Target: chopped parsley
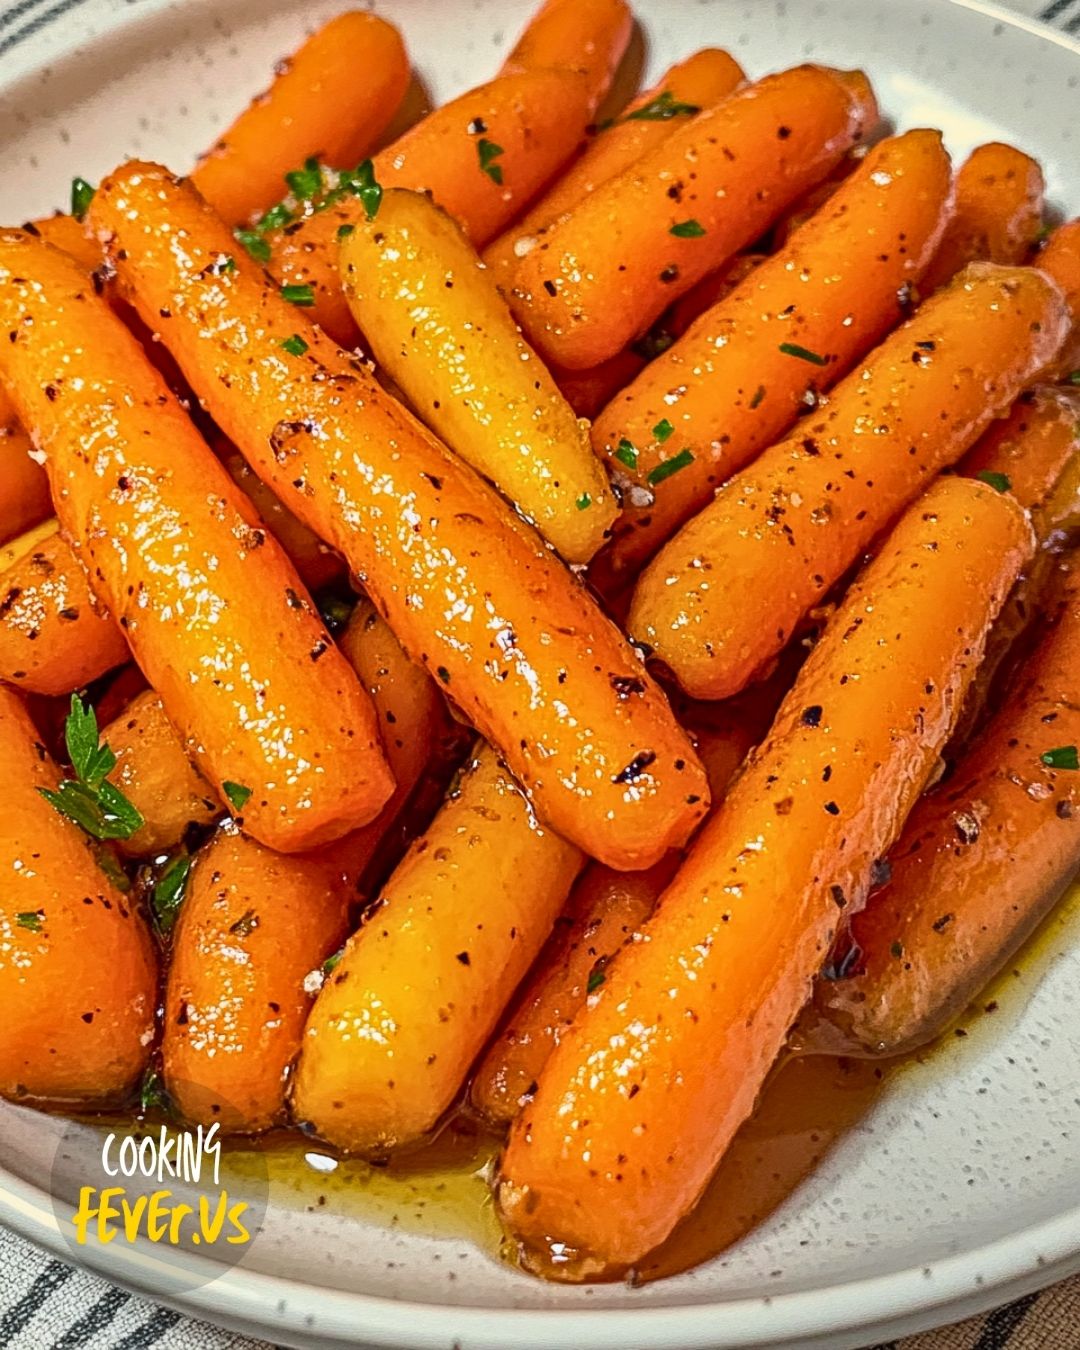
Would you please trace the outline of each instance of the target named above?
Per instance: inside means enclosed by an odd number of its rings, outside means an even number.
[[[587,993],[592,994],[605,984],[606,976],[604,967],[601,963],[597,963],[590,972],[587,981]]]
[[[291,284],[281,287],[280,292],[282,298],[292,304],[302,307],[312,307],[315,302],[314,287],[309,283],[302,284]]]
[[[636,469],[638,461],[638,451],[628,439],[622,438],[619,442],[614,453],[614,457],[630,469]]]
[[[292,211],[285,202],[279,202],[267,210],[254,227],[259,233],[264,234],[282,228],[293,221],[294,215]]]
[[[1076,745],[1068,745],[1054,748],[1043,753],[1040,757],[1042,763],[1048,767],[1056,769],[1073,770],[1080,769],[1080,759]]]
[[[988,470],[982,470],[976,476],[979,480],[987,484],[1000,493],[1011,491],[1011,480],[1007,474],[1000,472]]]
[[[383,189],[376,179],[372,159],[365,159],[356,169],[342,173],[339,177],[338,187],[327,198],[318,209],[324,209],[347,192],[357,197],[364,206],[366,216],[369,221],[373,220],[378,212],[382,197]],[[337,233],[341,238],[341,229]]]
[[[766,390],[764,385],[759,385],[749,403],[749,407],[752,411],[759,406],[765,397]]]
[[[695,219],[689,219],[670,226],[669,234],[679,238],[700,238],[706,234],[704,227]]]
[[[661,444],[667,441],[674,432],[674,428],[668,419],[664,418],[653,427],[653,435],[657,442]]]
[[[355,230],[355,226],[346,223],[339,226],[336,232],[336,237],[339,242],[353,234]]]
[[[252,794],[252,789],[232,781],[225,781],[222,785],[222,789],[231,806],[235,812],[241,812]]]
[[[289,337],[282,340],[279,345],[290,354],[296,356],[303,356],[308,350],[308,344],[299,334],[294,334]]]
[[[79,222],[83,221],[95,194],[96,189],[88,182],[79,176],[72,180],[71,186],[70,207],[72,216]]]
[[[335,952],[324,961],[322,968],[324,975],[330,975],[336,968],[343,956],[344,952],[344,946]]]
[[[592,502],[591,496],[588,492],[584,492],[576,501],[575,505],[579,511],[587,509],[591,506]]]
[[[642,106],[628,113],[623,120],[663,121],[678,117],[691,117],[701,111],[700,106],[678,101],[669,90],[665,89],[658,95]]]
[[[40,788],[41,795],[61,814],[71,820],[92,837],[100,840],[130,838],[144,823],[143,817],[123,793],[105,778],[116,765],[116,757],[108,746],[100,743],[96,716],[92,707],[83,703],[78,694],[72,694],[70,711],[65,723],[65,744],[76,778],[62,780],[55,790]]]
[[[655,486],[689,466],[695,458],[689,448],[685,448],[672,458],[656,465],[647,475],[647,481],[651,486]]]
[[[37,911],[21,912],[15,915],[17,925],[34,933],[41,933],[43,925],[43,911]]]
[[[252,259],[264,265],[270,263],[271,253],[270,246],[262,234],[256,230],[238,229],[234,231],[234,236]]]
[[[140,1089],[140,1108],[143,1113],[152,1110],[168,1110],[170,1105],[161,1076],[154,1069],[149,1069],[144,1076]]]
[[[785,342],[779,345],[779,352],[803,360],[818,366],[828,365],[827,358],[797,344]]]
[[[304,161],[303,167],[286,173],[284,179],[293,195],[300,201],[313,201],[323,190],[323,175],[317,158],[310,157]]]
[[[1070,372],[1067,378],[1067,382],[1072,385],[1080,386],[1080,369]]]
[[[501,186],[503,182],[503,174],[502,167],[494,162],[498,158],[504,154],[505,149],[482,136],[476,143],[480,169],[496,184]]]
[[[165,864],[150,894],[150,909],[158,930],[163,933],[171,931],[183,901],[192,864],[192,858],[184,852],[172,858]]]

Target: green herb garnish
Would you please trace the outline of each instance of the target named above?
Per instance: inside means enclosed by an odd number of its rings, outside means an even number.
[[[240,812],[252,795],[252,789],[243,785],[230,781],[225,781],[222,785],[222,789],[230,804],[235,812]]]
[[[657,442],[661,444],[667,441],[674,432],[674,428],[668,419],[664,418],[653,427],[653,435]]]
[[[1080,758],[1076,745],[1068,745],[1054,748],[1043,753],[1040,757],[1042,763],[1048,767],[1056,769],[1073,770],[1080,769]]]
[[[1080,386],[1080,369],[1070,372],[1067,378],[1067,382],[1072,385]]]
[[[355,607],[355,596],[344,597],[331,591],[316,597],[317,608],[324,623],[331,634],[335,635],[343,630],[347,625]]]
[[[344,947],[342,947],[326,959],[322,966],[323,975],[330,975],[341,961],[344,953]]]
[[[282,348],[290,354],[296,356],[303,356],[308,350],[308,345],[304,339],[298,334],[294,334],[278,343]]]
[[[605,983],[606,975],[603,965],[597,964],[590,972],[587,981],[587,993],[591,994],[597,991]]]
[[[304,161],[303,167],[286,173],[283,178],[293,195],[300,201],[311,201],[321,193],[323,186],[322,172],[317,158],[310,157]]]
[[[42,911],[31,911],[27,912],[21,912],[16,914],[16,924],[21,927],[35,933],[41,933],[43,925],[43,915]]]
[[[116,764],[116,757],[107,745],[100,744],[96,715],[92,707],[83,703],[78,694],[72,694],[70,711],[65,723],[65,743],[76,778],[62,780],[56,790],[39,789],[44,798],[60,813],[79,825],[86,833],[99,840],[130,838],[144,823],[143,817],[119,789],[105,780]]]
[[[336,237],[339,242],[353,234],[355,230],[355,226],[346,223],[339,226],[336,232]]]
[[[685,448],[671,459],[661,462],[652,469],[647,476],[647,481],[651,486],[655,486],[690,465],[695,458],[689,448]]]
[[[341,174],[337,188],[324,201],[318,209],[324,209],[347,192],[355,196],[362,202],[368,221],[373,220],[377,214],[381,203],[383,189],[376,179],[372,159],[367,159],[353,170]],[[337,234],[342,238],[340,229]]]
[[[285,202],[279,202],[267,210],[256,224],[255,228],[261,235],[274,230],[280,229],[293,221],[294,214]]]
[[[701,112],[700,106],[678,101],[674,97],[670,91],[665,89],[657,96],[639,108],[628,113],[623,120],[663,121],[678,117],[689,117]]]
[[[756,409],[764,399],[766,392],[765,386],[759,385],[752,398],[748,406],[752,410]]]
[[[636,469],[638,461],[638,451],[628,439],[622,437],[614,453],[615,458],[631,469]]]
[[[704,227],[695,219],[690,219],[674,224],[669,231],[671,235],[681,238],[699,238],[706,234]]]
[[[70,207],[72,216],[79,222],[83,221],[95,194],[96,189],[88,182],[79,176],[72,180],[71,187]]]
[[[827,358],[797,344],[784,342],[778,346],[781,353],[800,359],[819,366],[827,365]]]
[[[150,909],[159,932],[168,933],[172,929],[184,898],[186,887],[192,864],[191,856],[181,853],[170,859],[163,868],[150,894]]]
[[[313,286],[307,282],[303,284],[291,284],[281,287],[280,292],[282,298],[292,304],[302,307],[310,307],[314,305],[315,299]]]
[[[140,1089],[140,1108],[144,1113],[153,1109],[168,1110],[170,1105],[161,1076],[154,1069],[149,1069],[144,1076]]]
[[[270,246],[262,235],[256,230],[238,229],[234,231],[234,236],[252,259],[264,265],[269,263],[271,256]]]
[[[1000,493],[1011,491],[1011,480],[1007,474],[1000,472],[988,470],[983,470],[976,475],[977,479],[987,484]]]
[[[592,502],[591,496],[588,492],[584,492],[575,502],[576,507],[579,511],[587,509],[591,506]]]
[[[502,167],[494,163],[496,159],[504,154],[503,148],[487,139],[482,137],[477,141],[477,150],[480,169],[495,183],[501,186],[503,182],[503,176]]]

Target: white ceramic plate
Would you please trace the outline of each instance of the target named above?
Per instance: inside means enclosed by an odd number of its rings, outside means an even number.
[[[540,1350],[612,1347],[827,1346],[839,1350],[965,1316],[1080,1270],[1080,922],[1060,919],[1003,999],[1002,1013],[939,1055],[895,1078],[874,1108],[788,1201],[724,1256],[684,1275],[644,1287],[559,1288],[534,1283],[460,1237],[405,1232],[331,1204],[309,1211],[280,1195],[242,1266],[169,1301],[189,1312],[287,1344]],[[182,169],[265,78],[273,60],[347,0],[26,0],[0,12],[0,216],[12,222],[63,204],[74,173],[94,180],[127,153],[151,156]],[[1080,47],[996,9],[963,0],[635,0],[644,25],[646,77],[704,43],[729,46],[753,74],[809,58],[869,69],[883,105],[900,126],[941,126],[956,156],[991,137],[1013,140],[1043,161],[1055,206],[1075,213],[1076,110],[1080,102]],[[382,0],[374,6],[402,25],[421,75],[439,100],[488,76],[534,0]],[[8,1106],[0,1110],[0,1220],[70,1259],[46,1195],[58,1126],[41,1117]],[[86,1262],[121,1283],[160,1297],[164,1273],[152,1248],[85,1248]]]

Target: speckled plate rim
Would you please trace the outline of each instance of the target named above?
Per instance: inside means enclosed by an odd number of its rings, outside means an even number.
[[[1080,1272],[1080,1205],[996,1241],[926,1264],[867,1278],[777,1296],[623,1309],[530,1309],[420,1303],[337,1290],[236,1268],[217,1274],[214,1262],[192,1257],[188,1268],[205,1276],[199,1286],[176,1296],[161,1292],[175,1270],[149,1242],[73,1251],[48,1191],[0,1167],[0,1222],[44,1250],[177,1310],[239,1332],[273,1337],[278,1343],[301,1347],[348,1345],[393,1350],[582,1350],[705,1350],[769,1347],[773,1350],[849,1350],[969,1317]],[[1080,57],[1080,41],[984,0],[937,0],[1036,37]],[[77,29],[37,60],[24,61],[0,87],[13,86],[86,43]],[[104,24],[92,41],[95,46],[120,29],[149,22],[174,0],[150,0]],[[31,39],[82,0],[62,0],[0,45],[0,53]]]

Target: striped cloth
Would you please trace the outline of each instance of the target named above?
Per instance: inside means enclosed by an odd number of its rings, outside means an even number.
[[[276,1350],[268,1343],[233,1334],[138,1298],[44,1254],[0,1227],[0,1350],[170,1350]],[[876,1350],[1039,1350],[1076,1350],[1080,1345],[1080,1280],[1078,1276],[1038,1294],[1027,1297],[965,1322],[890,1343]],[[84,0],[24,0],[0,9],[0,55],[52,23]],[[1030,17],[1037,18],[1068,33],[1080,36],[1080,0],[997,0]]]

